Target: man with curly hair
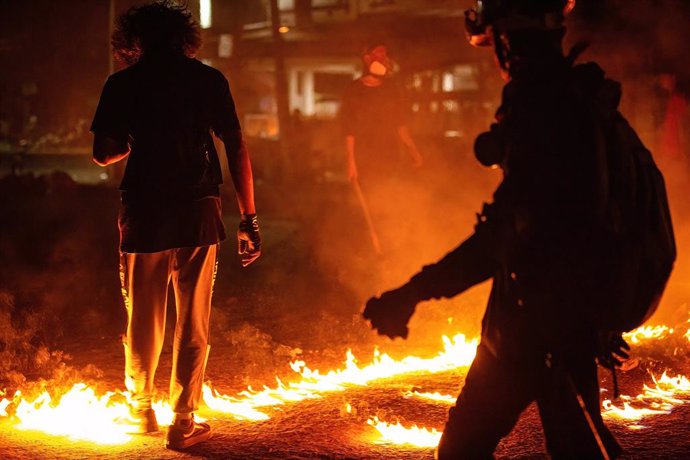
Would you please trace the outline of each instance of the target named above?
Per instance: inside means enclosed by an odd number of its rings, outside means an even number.
[[[222,179],[220,163],[213,141],[214,135],[224,142],[241,215],[237,237],[244,267],[259,257],[261,243],[254,202],[252,169],[227,81],[221,73],[193,58],[201,43],[198,27],[188,10],[166,1],[131,8],[119,18],[112,40],[115,55],[130,66],[108,77],[90,130],[94,133],[93,158],[102,167],[128,158],[121,186],[121,205],[119,217],[121,263],[120,274],[128,321],[124,342],[126,362],[126,386],[132,396],[131,412],[136,432],[155,432],[159,428],[151,404],[155,374],[164,338],[168,287],[172,280],[177,314],[174,337],[170,400],[175,417],[167,432],[165,444],[168,448],[183,449],[209,439],[210,425],[194,421],[193,414],[199,404],[209,345],[209,322],[213,284],[216,273],[218,245],[226,236],[222,221],[219,190]]]

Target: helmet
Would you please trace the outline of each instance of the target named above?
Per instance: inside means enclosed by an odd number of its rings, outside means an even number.
[[[465,24],[469,42],[475,46],[489,46],[493,44],[493,37],[492,30],[497,30],[505,32],[528,29],[547,30],[562,28],[565,16],[575,7],[575,0],[477,0],[475,8],[465,11]]]

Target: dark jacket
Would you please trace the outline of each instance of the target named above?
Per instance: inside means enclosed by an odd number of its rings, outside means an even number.
[[[495,355],[510,359],[523,359],[527,356],[542,357],[546,354],[573,351],[595,354],[596,317],[611,299],[606,299],[607,264],[615,263],[603,220],[602,193],[597,150],[601,141],[600,117],[594,115],[604,110],[615,114],[620,96],[618,84],[605,79],[600,68],[594,64],[571,67],[564,58],[525,69],[504,87],[502,103],[490,134],[503,150],[504,179],[495,192],[493,203],[485,206],[473,235],[437,263],[426,267],[409,282],[408,287],[421,299],[452,297],[474,285],[492,278],[493,283],[488,306],[483,319],[482,342]]]

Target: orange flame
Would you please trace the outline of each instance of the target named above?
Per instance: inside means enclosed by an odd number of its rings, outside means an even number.
[[[426,448],[437,447],[442,433],[433,428],[418,427],[416,424],[410,427],[405,427],[398,422],[394,424],[382,421],[377,417],[373,417],[366,422],[375,428],[380,435],[376,442],[379,443],[388,443],[398,445],[409,445],[417,447]]]
[[[624,395],[620,398],[623,403],[622,407],[616,405],[607,399],[602,402],[603,411],[602,415],[607,418],[628,421],[636,421],[648,416],[654,415],[667,414],[676,406],[686,403],[686,400],[678,398],[678,396],[690,396],[690,381],[684,376],[669,377],[665,372],[658,379],[653,376],[654,388],[644,384],[642,393],[633,398]]]
[[[250,388],[234,396],[223,395],[206,384],[203,388],[204,404],[213,411],[246,420],[257,421],[269,419],[269,415],[259,409],[320,397],[325,393],[341,391],[352,386],[363,386],[373,381],[403,374],[426,372],[431,373],[454,369],[469,365],[476,354],[477,339],[469,340],[461,333],[451,338],[443,337],[444,350],[432,358],[409,356],[397,361],[387,355],[375,351],[373,362],[361,368],[352,352],[348,351],[344,368],[323,374],[316,370],[310,370],[302,360],[291,363],[291,368],[301,376],[301,380],[285,384],[278,379],[275,387],[265,387],[258,392]],[[129,441],[127,418],[129,413],[127,401],[129,396],[126,392],[109,392],[101,396],[85,384],[79,383],[55,402],[47,390],[33,400],[28,402],[19,390],[11,401],[3,397],[0,401],[0,416],[8,417],[7,408],[12,404],[17,405],[11,416],[16,429],[31,430],[104,444],[119,444]],[[153,405],[160,425],[166,425],[172,421],[173,414],[168,404],[157,400]]]
[[[669,335],[674,333],[674,329],[668,327],[664,325],[658,325],[656,326],[642,326],[634,330],[623,335],[626,340],[627,341],[632,344],[638,344],[644,341],[652,339],[658,340],[664,338]]]
[[[224,395],[207,385],[203,386],[203,398],[206,408],[214,412],[249,421],[260,421],[270,419],[270,408],[294,402],[317,398],[355,386],[365,386],[375,381],[405,374],[434,373],[457,369],[470,365],[476,353],[477,339],[468,340],[463,334],[457,334],[453,338],[443,337],[443,350],[431,358],[409,356],[396,360],[375,350],[372,362],[365,366],[360,365],[352,352],[348,350],[343,368],[325,373],[308,368],[304,361],[294,361],[289,365],[301,377],[293,382],[285,383],[277,378],[275,387],[264,386],[260,391],[250,388],[235,395]],[[47,390],[33,400],[26,400],[19,390],[11,399],[0,391],[0,420],[7,419],[18,429],[36,431],[104,444],[120,444],[131,440],[124,422],[128,416],[128,392],[109,392],[98,397],[93,388],[81,383],[75,385],[55,402]],[[644,385],[643,392],[635,397],[622,396],[618,404],[606,399],[603,403],[603,416],[622,421],[631,429],[645,428],[635,422],[649,416],[667,414],[675,407],[686,402],[690,394],[690,379],[681,375],[672,378],[665,373],[650,385]],[[424,448],[436,446],[441,434],[437,429],[417,426],[406,427],[399,423],[387,423],[375,417],[366,422],[377,430],[379,437],[375,442],[410,445]],[[662,325],[641,327],[625,335],[626,339],[633,344],[654,340],[662,340],[675,333],[674,329]],[[447,394],[412,391],[404,394],[406,398],[421,398],[436,404],[454,404],[455,397]],[[154,406],[160,425],[171,423],[173,413],[165,401],[155,401]],[[353,407],[347,403],[345,413],[353,413]],[[690,329],[684,335],[690,342]],[[72,420],[78,416],[78,423]]]
[[[414,397],[431,401],[449,404],[454,404],[458,398],[451,395],[442,394],[437,392],[425,392],[411,391],[404,394],[405,398],[410,398]]]

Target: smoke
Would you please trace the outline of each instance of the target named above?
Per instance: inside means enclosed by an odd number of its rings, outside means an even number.
[[[339,185],[332,201],[319,210],[308,226],[314,237],[315,262],[338,283],[350,292],[352,300],[341,313],[347,313],[355,317],[355,325],[366,327],[358,314],[368,298],[397,287],[405,282],[425,265],[437,261],[471,234],[483,202],[491,200],[491,193],[500,179],[501,173],[480,167],[474,158],[468,143],[458,142],[448,145],[433,141],[430,132],[413,131],[413,137],[426,163],[420,168],[413,168],[411,156],[403,147],[400,152],[400,169],[391,164],[389,176],[382,175],[376,181],[362,182],[364,202],[360,201],[353,185],[345,182]],[[478,334],[480,316],[484,308],[488,291],[485,286],[450,301],[432,302],[420,305],[411,325],[411,336],[406,345],[409,349],[438,346],[440,336],[461,330],[469,334]],[[381,253],[376,253],[371,234],[373,230],[380,241]],[[344,139],[340,148],[342,172],[346,169]],[[371,216],[372,228],[366,223],[364,205]],[[365,138],[355,142],[368,142]]]
[[[687,19],[690,12],[690,5],[682,0],[609,0],[605,1],[591,0],[579,0],[569,30],[571,40],[585,39],[591,42],[591,53],[599,60],[606,63],[615,78],[624,78],[642,74],[669,72],[677,73],[686,77],[690,75],[686,57]]]
[[[480,168],[475,162],[470,148],[471,139],[492,121],[488,116],[468,124],[468,140],[463,144],[447,145],[433,140],[432,133],[423,129],[413,130],[413,135],[427,161],[423,169],[405,171],[393,189],[383,183],[364,191],[373,216],[375,230],[382,242],[382,254],[375,253],[359,201],[351,187],[342,188],[330,206],[318,210],[316,219],[309,225],[314,235],[315,261],[324,272],[333,274],[333,281],[347,288],[353,298],[344,308],[356,316],[367,298],[402,284],[426,264],[436,261],[470,234],[482,202],[490,200],[492,191],[500,179],[500,174]],[[688,95],[687,78],[690,68],[685,55],[687,20],[690,15],[688,3],[680,1],[630,1],[614,0],[603,2],[582,0],[569,22],[568,47],[581,39],[592,43],[579,62],[597,61],[611,77],[622,82],[624,90],[621,110],[651,151],[665,176],[674,220],[679,254],[676,268],[655,321],[673,324],[687,320],[690,292],[688,254],[690,247],[690,208],[685,199],[689,192],[688,132],[690,116],[686,113],[679,137],[686,141],[679,152],[669,152],[663,141],[670,92],[663,75],[675,75],[676,92]],[[480,317],[486,303],[488,286],[483,285],[452,300],[426,303],[419,306],[411,325],[410,347],[426,345],[438,340],[439,334],[460,330],[470,333],[478,333]],[[482,94],[500,94],[500,86],[493,81],[490,88],[482,88]],[[341,168],[345,170],[345,150],[340,146]],[[484,96],[488,104],[496,101]]]
[[[116,201],[116,192],[103,188],[83,188],[75,184],[65,173],[55,173],[38,178],[28,175],[3,178],[0,182],[0,209],[3,219],[0,235],[0,314],[0,383],[15,386],[27,379],[46,378],[63,379],[77,372],[65,363],[69,357],[58,348],[59,341],[108,333],[110,327],[124,323],[120,314],[117,284],[101,283],[110,271],[116,281],[115,268],[110,268],[110,258],[103,249],[112,246],[115,261],[115,229],[100,226],[101,219],[113,221],[112,209],[99,205],[105,196]]]

